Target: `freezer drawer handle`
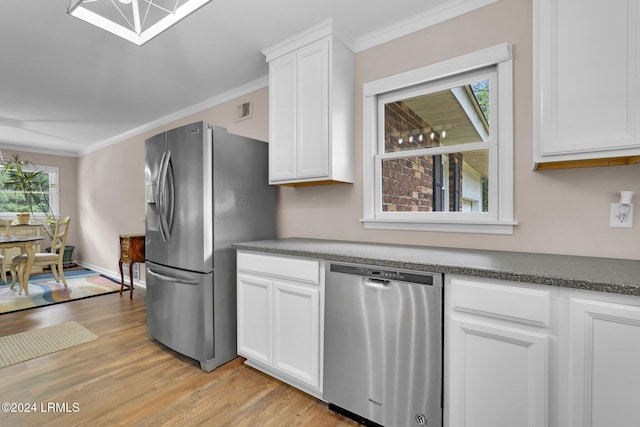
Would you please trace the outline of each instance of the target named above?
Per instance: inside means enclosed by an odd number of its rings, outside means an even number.
[[[172,277],[161,274],[154,271],[150,268],[148,266],[147,271],[151,276],[153,276],[162,279],[162,280],[174,283],[186,284],[191,285],[197,285],[200,283],[199,280],[190,280]]]

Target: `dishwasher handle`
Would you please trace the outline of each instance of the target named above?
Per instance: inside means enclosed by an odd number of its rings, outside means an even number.
[[[389,289],[391,286],[391,280],[372,278],[363,277],[362,280],[363,285],[369,288],[378,289]]]

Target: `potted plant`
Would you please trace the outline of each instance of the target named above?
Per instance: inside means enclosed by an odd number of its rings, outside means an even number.
[[[30,220],[31,213],[30,215],[29,208],[25,207],[23,208],[22,208],[20,212],[16,214],[18,224],[28,224]]]
[[[1,184],[3,189],[12,191],[23,197],[24,206],[18,214],[18,222],[21,224],[28,223],[30,216],[36,217],[39,215],[44,215],[44,220],[42,224],[44,231],[51,241],[55,232],[56,218],[51,207],[47,196],[48,190],[48,182],[44,177],[45,172],[37,169],[33,163],[29,161],[20,160],[17,155],[14,155],[12,160],[4,162],[1,174]],[[70,261],[72,252],[74,248],[72,245],[65,248],[65,256]],[[23,215],[27,217],[26,222],[21,218]]]

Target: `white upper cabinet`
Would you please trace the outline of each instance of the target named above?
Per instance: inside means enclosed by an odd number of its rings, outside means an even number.
[[[327,20],[305,32],[263,51],[269,64],[269,184],[294,185],[307,185],[340,182],[353,183],[353,53],[334,33],[332,21]]]
[[[625,164],[639,161],[633,156],[640,156],[640,7],[637,0],[584,1],[580,0],[534,0],[534,86],[533,90],[534,110],[534,165],[539,169],[549,168]]]

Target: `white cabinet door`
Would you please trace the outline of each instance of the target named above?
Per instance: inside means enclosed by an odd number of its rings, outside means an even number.
[[[637,0],[584,1],[580,0],[534,0],[534,163],[640,155],[640,36],[640,7]]]
[[[548,337],[541,334],[474,321],[466,321],[449,319],[450,339],[449,363],[451,363],[449,383],[449,426],[462,427],[482,426],[501,427],[538,427],[547,425],[547,383]]]
[[[297,148],[297,178],[303,178],[322,177],[327,178],[329,174],[328,156],[329,152],[329,125],[328,121],[329,101],[329,39],[324,39],[301,50],[297,55]]]
[[[313,387],[319,387],[319,329],[320,312],[319,289],[305,286],[283,283],[275,281],[273,287],[273,366],[283,372]]]
[[[605,294],[588,295],[588,299],[574,293],[563,301],[563,309],[566,315],[560,339],[560,366],[561,382],[560,425],[570,427],[635,427],[640,425],[640,297],[626,296],[629,302],[634,301],[636,305],[631,305],[615,302]],[[622,301],[621,295],[613,296]]]
[[[553,287],[500,280],[450,275],[445,275],[445,400],[444,416],[447,427],[555,427],[556,407],[555,364],[551,362],[555,354],[554,338],[557,334],[557,288]]]
[[[269,72],[269,114],[270,118],[269,135],[269,155],[270,181],[293,180],[296,176],[296,126],[295,122],[296,112],[296,74],[296,54],[289,54],[271,62]]]
[[[237,340],[238,354],[265,364],[270,365],[272,350],[271,332],[272,328],[271,297],[271,281],[248,275],[238,274],[237,301],[238,306],[237,321]]]

